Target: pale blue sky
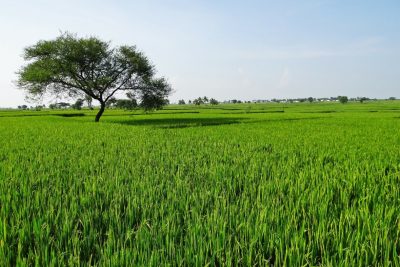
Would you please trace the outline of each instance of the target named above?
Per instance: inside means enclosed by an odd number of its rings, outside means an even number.
[[[15,73],[23,63],[21,56],[23,48],[41,39],[52,39],[62,31],[68,31],[83,36],[94,35],[117,45],[124,44],[135,45],[147,54],[157,67],[159,75],[167,77],[176,91],[170,100],[191,99],[200,96],[208,96],[221,100],[237,98],[245,100],[275,98],[336,96],[341,95],[385,98],[391,96],[400,97],[400,1],[340,0],[266,1],[213,0],[193,1],[173,0],[119,1],[38,0],[32,1],[0,1],[0,34],[1,38],[0,61],[0,106],[14,106],[24,103],[23,93],[14,87]]]

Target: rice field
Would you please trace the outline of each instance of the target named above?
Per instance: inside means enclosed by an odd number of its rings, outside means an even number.
[[[244,104],[209,106],[172,105],[163,110],[148,114],[107,109],[99,124],[93,122],[95,111],[0,111],[0,266],[284,266],[400,266],[400,101],[380,101],[368,103],[259,104]]]

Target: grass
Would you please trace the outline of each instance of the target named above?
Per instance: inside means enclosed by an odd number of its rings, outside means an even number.
[[[98,124],[92,122],[96,111],[8,111],[0,112],[0,266],[56,266],[63,265],[138,266],[238,266],[270,265],[279,266],[396,266],[400,264],[400,212],[400,104],[396,101],[337,104],[252,104],[208,106],[171,106],[153,114],[109,110]]]

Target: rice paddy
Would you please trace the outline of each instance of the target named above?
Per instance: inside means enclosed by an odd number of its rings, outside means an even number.
[[[209,106],[172,105],[163,110],[148,114],[107,109],[99,124],[93,122],[95,111],[0,111],[0,266],[88,266],[305,266],[398,266],[400,249],[400,103],[395,100],[365,103],[259,104],[244,104]]]

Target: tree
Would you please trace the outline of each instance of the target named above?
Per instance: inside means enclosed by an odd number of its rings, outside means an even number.
[[[115,107],[121,109],[132,110],[136,108],[137,108],[138,105],[137,104],[136,99],[117,99],[115,105]]]
[[[43,105],[38,105],[34,107],[35,112],[36,111],[40,111],[44,108],[46,107]]]
[[[109,100],[108,102],[107,100],[106,107],[107,108],[109,108],[113,106],[117,103],[117,99],[115,97],[111,97]]]
[[[389,100],[396,100],[396,97],[389,97],[388,101]]]
[[[68,103],[64,102],[60,102],[56,104],[58,108],[64,108],[65,109],[70,107],[71,105]]]
[[[203,98],[199,97],[199,98],[193,100],[193,104],[198,105],[204,104],[204,102]]]
[[[159,96],[152,94],[146,94],[142,96],[142,101],[141,99],[140,107],[144,109],[146,111],[156,110],[160,109],[164,106],[169,104],[169,100]]]
[[[312,97],[308,97],[307,101],[308,99],[308,102],[312,103],[314,100],[314,98]]]
[[[218,105],[219,103],[216,99],[212,98],[209,100],[209,103],[212,105]]]
[[[72,105],[70,106],[74,109],[81,110],[84,103],[83,99],[77,99],[75,103]]]
[[[348,97],[346,96],[338,96],[338,99],[340,103],[344,104],[348,102]]]
[[[77,97],[81,98],[87,96],[100,102],[100,108],[95,119],[97,123],[104,112],[107,102],[119,91],[130,92],[141,99],[141,106],[147,109],[158,109],[166,103],[165,99],[172,91],[165,78],[155,78],[155,68],[144,54],[137,50],[135,46],[123,46],[112,48],[109,42],[105,42],[95,37],[79,38],[72,34],[65,33],[55,39],[48,41],[40,41],[24,50],[24,59],[29,63],[19,71],[18,85],[31,97],[43,97],[46,93],[60,96]]]
[[[180,105],[185,105],[186,104],[184,100],[182,99],[183,100],[179,100],[178,103]]]
[[[210,102],[209,101],[207,97],[205,95],[203,98],[203,102],[206,103]]]

